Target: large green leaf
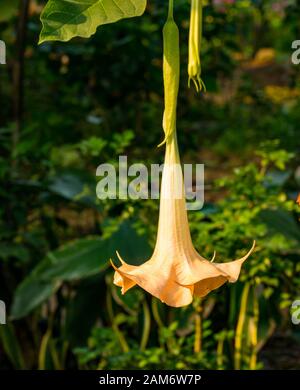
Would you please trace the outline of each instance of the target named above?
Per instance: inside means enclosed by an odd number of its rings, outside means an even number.
[[[47,190],[67,200],[70,200],[93,207],[97,207],[96,206],[95,181],[93,176],[79,170],[66,170],[61,172],[57,175],[51,177],[49,181],[47,186]]]
[[[71,297],[66,306],[66,318],[65,325],[63,329],[63,336],[64,340],[68,340],[72,346],[85,345],[92,328],[96,321],[102,314],[103,306],[101,303],[105,297],[103,297],[104,283],[103,275],[96,275],[86,279],[81,282],[76,290],[76,293]],[[85,321],[81,321],[83,317]]]
[[[39,280],[39,274],[34,277],[30,276],[23,281],[16,290],[11,311],[11,319],[17,319],[21,318],[25,316],[41,304],[52,296],[57,290],[60,286],[60,284],[51,281],[47,281]]]
[[[139,236],[135,231],[130,224],[125,222],[119,228],[116,232],[106,239],[99,237],[90,237],[77,240],[66,245],[53,252],[48,254],[48,258],[53,264],[44,271],[41,276],[45,280],[50,280],[59,282],[77,280],[85,278],[103,271],[110,266],[109,259],[115,257],[116,249],[132,263],[145,260],[149,254],[148,245],[145,236]]]
[[[55,293],[63,282],[77,280],[81,280],[91,276],[99,274],[108,268],[110,264],[109,259],[115,256],[115,251],[118,250],[130,263],[135,264],[142,262],[148,258],[150,254],[150,249],[145,236],[139,236],[129,222],[123,222],[116,231],[107,238],[95,237],[91,237],[75,240],[54,251],[49,253],[33,271],[18,287],[15,293],[11,313],[11,318],[16,319],[24,317]]]
[[[4,326],[0,326],[0,338],[2,345],[3,348],[9,358],[15,369],[25,369],[25,364],[23,355],[12,324],[8,322],[8,324]]]
[[[107,242],[98,237],[90,237],[88,238],[80,239],[70,243],[54,252],[48,254],[48,258],[52,260],[52,264],[48,269],[43,272],[42,277],[47,280],[51,279],[52,280],[67,281],[81,279],[99,272],[108,267],[109,263],[108,261],[111,254],[108,250]]]
[[[49,0],[41,16],[43,27],[40,36],[39,44],[45,41],[54,40],[67,41],[76,36],[85,37],[89,37],[96,32],[97,27],[104,24],[112,23],[124,18],[128,18],[143,15],[146,5],[146,0],[57,0]]]

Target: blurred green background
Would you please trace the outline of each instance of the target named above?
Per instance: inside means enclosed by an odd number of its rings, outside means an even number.
[[[158,217],[158,200],[98,200],[95,193],[97,165],[107,162],[117,165],[119,154],[128,155],[128,163],[163,163],[163,149],[155,147],[162,139],[163,92],[162,85],[162,28],[166,15],[167,1],[150,0],[144,16],[101,27],[90,40],[75,39],[67,43],[54,42],[37,45],[41,25],[38,19],[46,1],[0,0],[0,38],[7,44],[7,65],[0,65],[0,297],[7,305],[7,325],[0,325],[0,368],[53,369],[79,368],[124,369],[230,369],[300,369],[300,325],[292,325],[292,302],[300,298],[299,211],[296,200],[300,185],[300,65],[291,64],[292,41],[300,38],[300,3],[295,0],[205,0],[202,57],[203,76],[208,92],[199,96],[187,86],[187,51],[189,16],[189,1],[175,0],[175,16],[180,27],[182,69],[178,113],[178,134],[182,162],[205,163],[205,205],[202,210],[189,212],[189,218],[195,247],[202,255],[210,257],[215,249],[220,261],[240,257],[256,238],[256,250],[245,264],[239,282],[225,286],[183,309],[168,308],[136,286],[123,297],[112,283],[113,271],[108,263],[117,249],[128,263],[139,264],[148,259],[154,244]]]

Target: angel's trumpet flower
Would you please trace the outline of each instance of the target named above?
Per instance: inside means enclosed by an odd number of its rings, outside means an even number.
[[[192,80],[195,86],[197,92],[201,91],[202,89],[206,90],[205,85],[201,78],[201,69],[200,52],[202,40],[202,17],[203,19],[202,10],[202,0],[191,0],[190,26],[189,31],[189,48],[188,71],[189,79],[188,84],[190,87],[190,81]]]
[[[188,305],[192,300],[194,296],[203,297],[226,282],[235,282],[238,278],[243,263],[254,249],[254,244],[248,253],[243,257],[235,261],[224,263],[213,263],[200,256],[193,246],[189,228],[185,200],[183,177],[178,149],[176,131],[176,111],[167,105],[176,103],[178,90],[171,90],[165,87],[172,84],[176,89],[179,76],[179,43],[178,34],[175,34],[172,6],[164,31],[164,44],[168,45],[167,53],[174,53],[170,58],[165,58],[167,66],[163,68],[168,70],[168,76],[164,77],[166,112],[171,114],[164,117],[169,125],[165,140],[166,145],[165,162],[162,176],[159,219],[157,239],[155,249],[151,258],[140,266],[135,266],[125,263],[118,253],[119,259],[122,265],[118,268],[112,263],[115,270],[114,283],[121,288],[123,294],[137,284],[144,289],[170,306],[177,307]],[[169,82],[168,77],[173,77],[173,84]],[[173,30],[173,34],[169,34],[168,28]]]
[[[254,249],[254,244],[249,252],[243,257],[235,261],[224,263],[213,263],[205,259],[198,254],[193,246],[190,234],[184,196],[182,173],[181,169],[178,169],[180,162],[175,133],[167,142],[166,147],[165,162],[162,179],[159,222],[156,246],[152,258],[140,266],[128,265],[118,256],[122,264],[120,268],[115,267],[114,283],[122,288],[123,294],[137,284],[144,289],[170,306],[178,307],[190,304],[194,296],[203,297],[226,282],[235,282],[238,278],[243,263]],[[181,197],[177,198],[171,194],[179,193],[182,185]]]

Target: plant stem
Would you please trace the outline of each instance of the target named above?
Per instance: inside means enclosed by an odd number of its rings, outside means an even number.
[[[179,36],[179,31],[173,17],[173,0],[169,0],[169,8],[167,20],[163,28],[163,70],[164,92],[164,104],[163,129],[165,134],[164,139],[158,146],[162,145],[173,136],[176,131],[176,122],[177,102],[179,86],[180,70],[180,59]]]
[[[119,340],[123,352],[129,352],[129,347],[122,333],[119,329],[114,317],[111,294],[108,288],[107,292],[106,297],[107,308],[109,316],[112,326],[112,328],[117,336]]]
[[[224,340],[225,339],[221,338],[218,340],[217,347],[217,365],[218,369],[222,369],[223,363],[223,356],[224,344]]]
[[[151,328],[151,317],[149,308],[147,303],[145,299],[144,299],[143,303],[144,323],[142,338],[141,340],[140,347],[141,350],[145,350],[146,347],[148,342]]]
[[[195,316],[195,334],[194,349],[194,353],[200,353],[202,349],[202,301],[201,298],[195,308],[196,313]]]
[[[39,352],[38,362],[38,366],[39,370],[45,370],[46,368],[46,357],[48,346],[52,331],[53,330],[49,327],[45,334],[42,338],[41,344]]]
[[[251,371],[256,369],[257,359],[257,350],[258,336],[257,338],[258,331],[259,311],[259,307],[258,300],[255,293],[255,291],[253,288],[253,316],[251,319],[249,330],[250,331],[250,335],[251,351],[249,367]]]
[[[173,19],[173,14],[174,4],[174,0],[169,0],[168,15],[168,19]]]
[[[244,287],[241,300],[241,304],[238,321],[236,329],[235,342],[234,368],[237,370],[241,370],[242,345],[242,340],[243,334],[242,334],[246,317],[247,304],[249,292],[250,285],[248,282]]]
[[[152,308],[153,316],[159,328],[163,328],[164,326],[164,325],[160,316],[158,308],[158,302],[157,298],[152,297]]]
[[[58,354],[54,340],[50,340],[49,343],[49,349],[52,359],[55,371],[56,370],[62,370],[62,366],[61,362],[59,358],[59,354]]]

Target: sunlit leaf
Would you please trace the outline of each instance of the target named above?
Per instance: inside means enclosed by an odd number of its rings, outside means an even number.
[[[23,369],[25,368],[25,364],[23,355],[12,324],[10,323],[4,326],[0,326],[0,339],[4,350],[9,358],[15,369]]]
[[[11,315],[12,319],[17,319],[21,318],[25,316],[53,295],[60,286],[51,281],[47,281],[39,280],[37,276],[34,277],[30,276],[20,284],[15,293],[14,299],[11,311]]]
[[[25,316],[52,296],[62,284],[64,282],[76,280],[81,280],[91,276],[99,274],[104,271],[109,267],[109,259],[115,256],[116,248],[125,256],[131,257],[133,265],[150,255],[150,250],[145,236],[141,236],[137,234],[129,222],[125,222],[120,225],[118,230],[109,237],[104,239],[100,237],[94,236],[75,240],[49,253],[46,257],[18,287],[15,293],[11,313],[12,318],[17,319]]]
[[[76,36],[88,38],[95,33],[98,26],[115,22],[121,19],[139,16],[144,13],[146,5],[146,0],[56,0],[49,0],[41,16],[43,27],[40,35],[40,39],[39,43],[46,41],[54,40],[67,41]]]

